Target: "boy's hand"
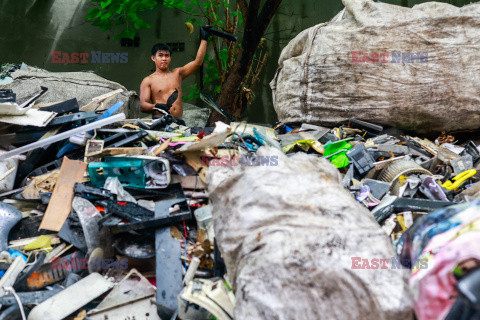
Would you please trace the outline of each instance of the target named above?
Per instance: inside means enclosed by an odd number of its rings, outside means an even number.
[[[209,26],[201,26],[200,29],[200,39],[203,40],[208,40],[208,39],[211,35],[208,29],[211,27]]]
[[[163,111],[165,114],[170,114],[169,109],[171,108],[166,104],[158,103],[156,104],[155,105],[154,111],[155,110],[161,112]]]

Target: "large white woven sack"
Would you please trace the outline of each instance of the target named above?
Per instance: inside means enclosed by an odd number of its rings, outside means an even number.
[[[289,320],[293,319],[316,320],[354,319],[359,320],[409,320],[413,318],[411,297],[407,286],[408,270],[394,269],[392,263],[385,267],[358,268],[352,261],[379,259],[392,259],[395,254],[390,240],[367,209],[359,204],[342,186],[340,172],[327,160],[302,153],[287,157],[277,149],[261,147],[256,155],[270,160],[260,166],[210,167],[207,180],[214,221],[215,236],[235,292],[236,300],[234,315],[235,320]]]
[[[420,132],[434,132],[446,130],[480,129],[480,3],[474,3],[460,8],[445,3],[429,2],[409,8],[366,0],[343,0],[345,7],[332,21],[318,25],[303,31],[284,48],[279,60],[279,67],[271,85],[275,109],[281,122],[302,122],[329,126],[344,123],[353,118]],[[354,61],[363,61],[363,54],[367,54],[369,62],[364,63]],[[385,58],[377,59],[380,54],[389,54]]]

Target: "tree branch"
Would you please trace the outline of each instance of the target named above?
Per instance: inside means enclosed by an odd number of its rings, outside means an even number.
[[[247,9],[248,5],[246,1],[247,0],[237,0],[236,2],[242,15],[244,18],[245,20],[247,13]]]
[[[255,28],[256,30],[258,20],[258,16],[257,16],[261,1],[262,0],[250,0],[248,7],[246,16],[244,16],[245,22],[245,29],[244,27],[245,32],[252,32]]]
[[[258,23],[261,30],[257,30],[263,34],[267,28],[273,16],[276,12],[282,1],[283,0],[267,0],[261,11],[260,15],[258,17]]]
[[[225,6],[224,5],[225,17],[225,28],[228,33],[230,28],[230,23],[229,6],[229,1],[231,0],[227,0],[227,2]]]
[[[223,83],[220,93],[217,99],[217,103],[233,114],[237,115],[241,113],[243,108],[243,100],[240,102],[244,95],[245,91],[243,86],[248,82],[252,85],[258,82],[259,74],[268,58],[268,55],[264,54],[259,60],[254,62],[255,52],[261,42],[263,35],[277,10],[282,0],[236,0],[240,11],[243,15],[245,21],[241,47],[240,48],[236,45],[232,48],[237,49],[239,52]],[[221,118],[221,114],[213,112],[209,123]],[[247,94],[251,94],[250,90]]]
[[[269,55],[268,56],[268,52],[265,52],[265,53],[262,60],[257,64],[257,69],[256,69],[250,84],[249,88],[252,89],[259,80],[259,75],[261,71],[265,65]]]
[[[216,14],[214,9],[212,0],[209,0],[210,6],[210,8],[209,8],[214,21],[217,22],[218,18],[217,20]]]
[[[229,32],[233,34],[236,34],[238,23],[238,19],[239,19],[238,15],[236,15],[233,20],[233,22],[232,29],[227,32]],[[236,3],[235,11],[239,11],[239,5],[240,4]]]

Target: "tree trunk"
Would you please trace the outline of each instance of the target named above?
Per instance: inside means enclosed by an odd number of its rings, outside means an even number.
[[[260,0],[251,0],[248,6],[248,10],[246,14],[246,19],[243,39],[241,48],[237,57],[230,71],[226,77],[219,95],[216,102],[236,119],[242,114],[243,110],[233,110],[232,104],[236,96],[242,89],[240,86],[248,71],[252,63],[255,52],[274,14],[278,8],[282,0],[267,0],[259,15],[258,13],[260,4]],[[213,126],[216,121],[228,121],[220,114],[214,110],[213,111],[209,121],[209,125]]]

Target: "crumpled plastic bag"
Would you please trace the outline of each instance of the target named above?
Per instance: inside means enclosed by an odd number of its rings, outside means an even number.
[[[137,203],[136,199],[129,193],[125,191],[122,185],[117,177],[108,177],[105,182],[104,187],[104,188],[117,195],[117,201],[126,201],[134,203]]]

